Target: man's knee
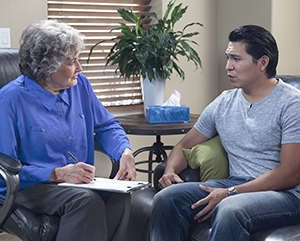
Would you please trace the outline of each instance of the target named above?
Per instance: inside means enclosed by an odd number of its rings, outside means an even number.
[[[213,220],[217,220],[219,222],[224,222],[224,225],[230,225],[231,222],[237,222],[241,223],[245,222],[246,219],[247,221],[248,214],[244,207],[245,204],[242,199],[237,196],[233,196],[224,199],[217,205],[214,211],[213,218]]]
[[[166,205],[171,202],[169,201],[172,199],[176,199],[176,193],[178,193],[179,192],[175,189],[177,188],[176,185],[173,185],[163,189],[157,193],[154,197],[153,204],[154,207],[158,205],[159,207],[163,207],[166,203]]]

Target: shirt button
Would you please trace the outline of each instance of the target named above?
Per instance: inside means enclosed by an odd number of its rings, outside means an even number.
[[[71,140],[72,138],[72,136],[68,136],[68,138],[66,139]]]

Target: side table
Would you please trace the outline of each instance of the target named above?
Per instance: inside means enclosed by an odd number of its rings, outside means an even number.
[[[122,127],[123,127],[127,134],[134,135],[156,135],[156,140],[152,146],[143,147],[139,149],[134,152],[134,157],[143,152],[149,151],[148,160],[144,161],[140,161],[136,162],[136,165],[148,163],[148,170],[136,168],[138,172],[148,173],[148,180],[151,184],[152,180],[153,168],[153,163],[167,162],[167,157],[166,150],[171,150],[174,146],[165,146],[161,141],[161,135],[169,135],[184,134],[188,132],[192,128],[196,122],[200,114],[190,114],[190,123],[166,124],[149,124],[146,120],[144,114],[131,114],[117,117],[115,118],[120,121]],[[157,156],[153,161],[153,154]]]

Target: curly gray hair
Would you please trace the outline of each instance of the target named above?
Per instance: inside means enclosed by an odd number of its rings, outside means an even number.
[[[23,30],[20,40],[20,48],[19,52],[20,56],[20,61],[19,66],[22,74],[36,81],[40,80],[47,74],[51,74],[56,72],[66,58],[75,56],[78,53],[84,49],[84,44],[83,35],[79,31],[68,25],[54,20],[43,20],[28,26]]]

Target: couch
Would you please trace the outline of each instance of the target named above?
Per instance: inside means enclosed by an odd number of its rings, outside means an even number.
[[[149,225],[152,201],[154,196],[158,191],[157,182],[164,172],[165,162],[156,167],[154,174],[154,187],[138,191],[132,194],[131,209],[131,213],[128,230],[126,238],[126,241],[145,241],[149,240]],[[253,241],[293,241],[300,240],[300,224],[298,225],[285,227],[281,228],[264,230],[252,234],[250,240]],[[207,240],[211,226],[209,222],[192,225],[190,228],[188,241],[201,241]],[[196,169],[192,169],[189,167],[178,175],[185,181],[193,181],[200,182],[200,171]],[[293,76],[284,75],[280,76],[276,76],[286,82],[300,89],[300,76]]]

